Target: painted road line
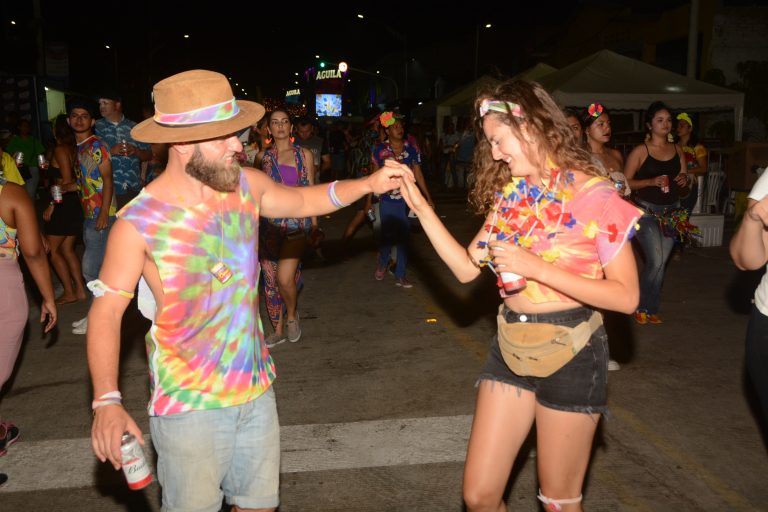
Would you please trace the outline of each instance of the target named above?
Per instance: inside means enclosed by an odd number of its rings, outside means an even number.
[[[464,462],[472,418],[469,414],[459,416],[414,418],[327,424],[281,426],[281,473],[287,473],[453,462]],[[8,474],[10,479],[0,492],[23,492],[56,489],[91,487],[104,483],[106,474],[108,481],[118,481],[121,476],[101,464],[92,454],[90,438],[79,438],[31,442],[20,441],[10,448],[8,454],[0,460],[0,471]],[[149,461],[154,460],[151,443],[146,435]]]

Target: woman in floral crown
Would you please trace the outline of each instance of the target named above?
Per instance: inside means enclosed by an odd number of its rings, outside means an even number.
[[[562,112],[541,85],[520,81],[508,81],[480,95],[475,104],[475,127],[479,136],[474,162],[475,181],[470,192],[470,202],[477,212],[487,215],[484,224],[467,248],[462,247],[447,230],[411,181],[401,187],[404,198],[416,212],[427,235],[441,257],[461,283],[475,280],[486,266],[499,276],[497,284],[503,301],[497,319],[499,328],[478,381],[478,396],[464,473],[463,495],[469,511],[507,510],[502,498],[514,461],[534,422],[536,423],[539,495],[547,510],[581,510],[582,486],[598,421],[606,406],[608,345],[598,308],[631,313],[638,302],[637,271],[629,240],[641,211],[619,197],[613,185],[578,144]],[[537,347],[529,340],[543,340],[551,353],[537,359],[531,355]]]

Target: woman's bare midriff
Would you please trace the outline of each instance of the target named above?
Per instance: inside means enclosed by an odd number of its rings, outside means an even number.
[[[504,299],[504,303],[508,309],[517,313],[525,313],[529,314],[540,313],[546,313],[570,310],[584,306],[582,303],[571,301],[560,301],[537,303],[533,303],[523,296],[517,294]]]

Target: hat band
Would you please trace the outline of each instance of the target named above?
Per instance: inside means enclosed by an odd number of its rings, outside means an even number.
[[[223,121],[229,120],[237,115],[240,111],[238,106],[234,97],[232,99],[221,103],[185,112],[177,113],[165,113],[155,110],[154,120],[158,123],[163,125],[180,126]]]

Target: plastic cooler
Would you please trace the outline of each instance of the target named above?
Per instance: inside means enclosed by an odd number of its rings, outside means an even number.
[[[699,228],[701,232],[701,237],[693,237],[693,245],[700,247],[716,247],[722,245],[724,224],[724,215],[703,215],[693,215],[689,218],[691,223]]]

